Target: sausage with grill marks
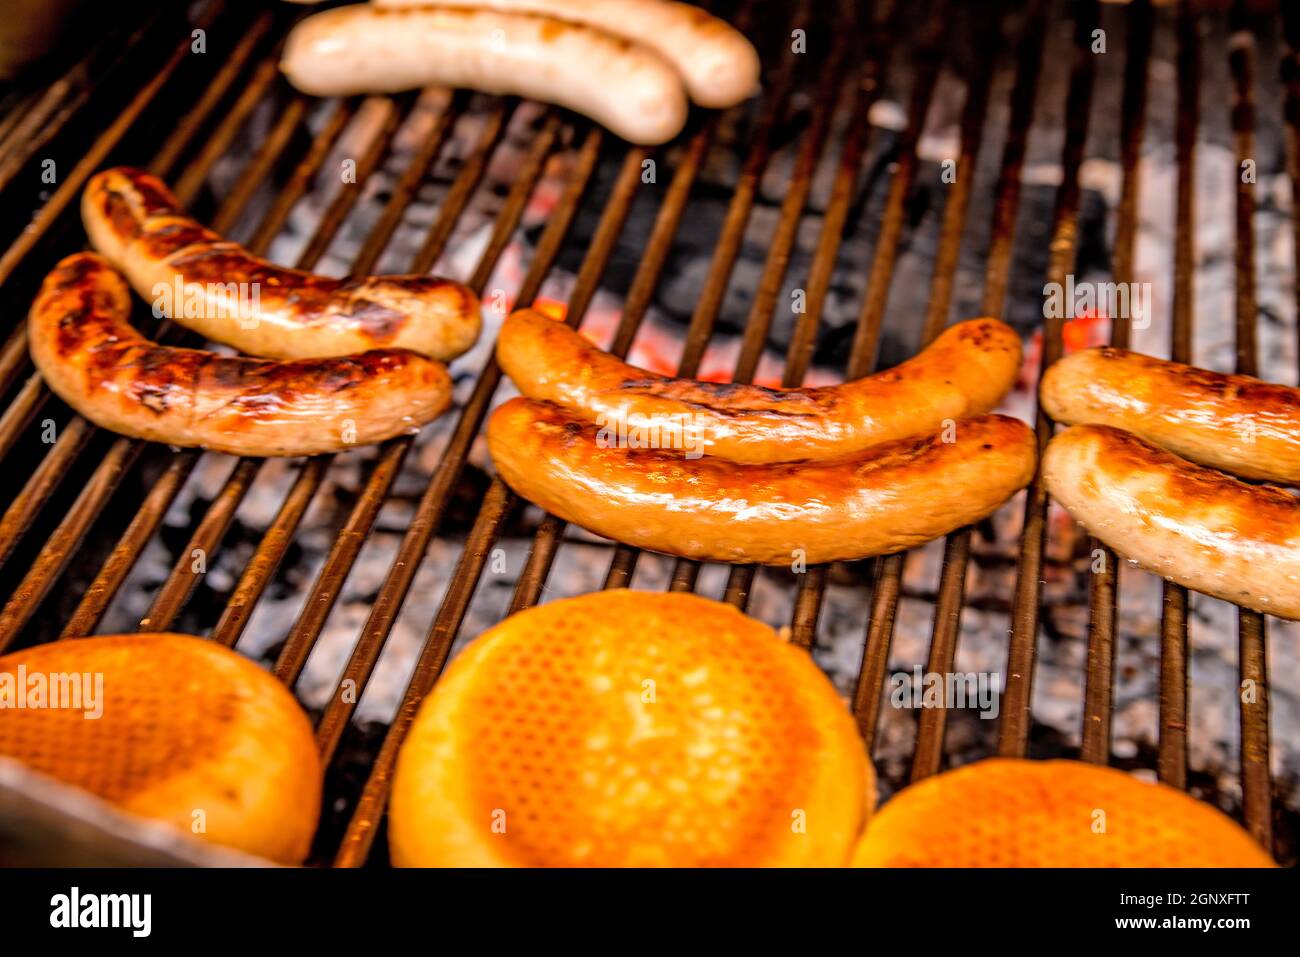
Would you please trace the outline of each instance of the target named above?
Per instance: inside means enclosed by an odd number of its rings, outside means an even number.
[[[1102,425],[1077,425],[1064,430],[1049,442],[1042,464],[1046,488],[1088,531],[1122,555],[1149,570],[1183,586],[1282,618],[1300,619],[1300,501],[1280,487],[1252,485],[1174,455],[1126,431]]]
[[[836,386],[786,389],[665,377],[630,365],[601,350],[565,324],[526,308],[509,315],[498,337],[497,356],[502,368],[525,396],[558,404],[580,418],[602,425],[626,421],[674,438],[675,447],[701,446],[701,451],[737,462],[762,463],[838,457],[883,442],[942,430],[946,422],[994,409],[1014,383],[1022,360],[1019,336],[1007,325],[990,317],[954,324],[917,356],[893,368]]]
[[[550,513],[606,537],[641,548],[697,560],[782,565],[856,559],[908,549],[989,515],[1033,477],[1036,455],[1034,433],[1019,420],[994,414],[957,422],[954,432],[886,443],[835,461],[743,465],[713,457],[688,459],[682,450],[625,447],[551,404],[518,397],[503,404],[491,416],[488,427],[489,449],[499,474],[513,490]]]
[[[32,358],[50,388],[78,412],[96,424],[121,434],[182,447],[197,447],[244,456],[295,456],[337,451],[411,432],[438,416],[449,405],[452,382],[439,362],[406,350],[376,350],[346,357],[281,361],[228,356],[201,350],[167,347],[144,338],[127,321],[131,297],[126,282],[98,254],[82,253],[63,259],[45,279],[29,313],[28,330]]]
[[[220,237],[183,212],[174,196],[159,179],[143,171],[124,167],[106,170],[91,178],[82,197],[82,219],[93,247],[126,276],[139,295],[174,321],[247,354],[275,358],[313,358],[344,356],[379,348],[404,348],[445,362],[471,348],[480,333],[481,319],[478,298],[462,284],[432,276],[377,276],[337,279],[277,266]]]

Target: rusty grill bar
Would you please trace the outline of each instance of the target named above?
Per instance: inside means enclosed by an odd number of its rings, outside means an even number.
[[[364,109],[380,113],[356,162],[356,185],[339,188],[296,262],[310,269],[325,256],[418,103],[416,95],[332,102],[314,135],[305,134],[314,103],[282,86],[275,60],[293,11],[246,12],[213,0],[195,25],[156,16],[131,34],[126,49],[168,50],[157,69],[102,112],[85,84],[120,67],[96,49],[45,96],[13,107],[0,121],[0,190],[13,190],[20,167],[65,130],[112,116],[0,259],[12,333],[0,354],[0,448],[12,473],[0,527],[0,564],[6,575],[0,650],[26,640],[86,542],[98,534],[109,546],[72,614],[54,629],[63,637],[94,633],[201,458],[197,451],[172,452],[132,516],[115,534],[96,529],[124,479],[154,446],[108,435],[60,409],[29,365],[21,320],[36,276],[79,243],[74,203],[88,177],[142,137],[148,116],[183,82],[203,91],[175,112],[149,166],[191,204],[262,103],[276,103],[273,120],[211,218],[217,230],[234,230],[255,208],[259,188],[276,168],[291,170],[244,240],[265,253],[322,172],[334,146]],[[1035,128],[1045,47],[1057,26],[1070,25],[1072,50],[1046,280],[1062,283],[1075,269],[1082,184],[1096,77],[1123,57],[1119,152],[1122,182],[1113,243],[1114,281],[1132,281],[1152,40],[1158,30],[1174,34],[1177,43],[1176,226],[1170,354],[1190,361],[1194,306],[1196,133],[1203,109],[1229,109],[1237,160],[1254,156],[1256,31],[1281,26],[1290,46],[1282,64],[1288,173],[1300,191],[1300,15],[1289,9],[1277,25],[1237,3],[1230,17],[1231,102],[1202,104],[1201,8],[1186,2],[1173,11],[1143,2],[1105,10],[1094,1],[1000,0],[977,20],[979,64],[965,75],[956,178],[946,193],[926,313],[916,319],[924,345],[949,322],[956,275],[1000,62],[1013,71],[980,300],[985,314],[1002,315],[1007,307],[1027,146]],[[735,381],[754,379],[784,286],[819,167],[834,164],[829,196],[806,275],[807,310],[797,317],[782,376],[787,387],[804,381],[872,136],[869,114],[886,94],[897,95],[894,49],[909,12],[898,0],[831,5],[783,4],[765,58],[765,88],[752,119],[701,293],[685,333],[678,374],[697,375],[719,318],[764,179],[784,153],[790,169],[735,363]],[[653,301],[701,174],[728,118],[701,116],[679,144],[658,151],[626,146],[599,129],[553,108],[541,120],[467,284],[484,293],[531,200],[557,157],[569,156],[557,198],[513,301],[533,303],[562,251],[603,160],[614,173],[568,299],[567,322],[583,323],[639,195],[652,188],[660,203],[622,308],[612,350],[626,356]],[[478,374],[401,538],[337,684],[316,728],[322,760],[337,763],[342,742],[450,504],[502,375],[490,358]],[[396,753],[420,702],[437,681],[465,620],[494,545],[523,504],[493,478],[468,531],[397,711],[371,763],[340,840],[316,854],[343,867],[365,864],[378,834]],[[873,370],[921,159],[918,150],[943,69],[955,4],[932,0],[912,59],[906,112],[847,365],[849,377]],[[414,444],[405,436],[381,445],[273,664],[276,676],[292,686],[301,674]],[[1010,618],[998,752],[1016,756],[1028,753],[1048,525],[1048,496],[1037,478],[1023,499],[1024,521]],[[234,646],[282,564],[336,457],[304,459],[208,636]],[[1104,556],[1103,571],[1091,577],[1080,757],[1097,764],[1110,761],[1121,575],[1115,553],[1092,541]],[[1242,818],[1260,844],[1273,848],[1265,619],[1239,612],[1240,677],[1260,690],[1240,706]],[[1185,589],[1165,584],[1160,632],[1158,776],[1175,787],[1188,787],[1189,601]],[[139,630],[172,628],[200,580],[189,556],[218,550],[264,461],[236,460],[153,597]],[[373,270],[472,103],[467,93],[424,91],[437,117],[407,163],[351,266],[357,274]],[[907,554],[877,558],[852,709],[869,748],[876,739]],[[409,270],[427,273],[447,250],[521,104],[492,100]],[[956,658],[974,530],[950,534],[944,549],[925,670],[949,673]],[[1236,369],[1253,374],[1257,363],[1252,187],[1236,183]],[[513,611],[538,603],[564,540],[565,523],[546,515],[538,525],[508,607]],[[830,570],[813,567],[796,578],[789,638],[813,649]],[[922,779],[944,767],[946,710],[920,711],[909,779]],[[614,546],[603,587],[626,587],[637,570],[637,550]],[[756,569],[732,567],[722,598],[747,608]],[[816,57],[792,53],[788,31],[810,25],[830,41]],[[1121,24],[1127,41],[1105,60],[1093,52],[1094,29]],[[221,57],[209,67],[188,55],[192,26],[204,28]],[[53,446],[33,446],[28,437],[46,406],[61,423]],[[1042,365],[1062,354],[1062,321],[1048,319],[1042,331]],[[668,587],[694,591],[701,566],[678,559]],[[749,0],[722,10],[745,26],[773,12]],[[782,143],[798,91],[811,97],[805,124]],[[642,184],[643,163],[675,161],[665,185]],[[1113,345],[1129,344],[1129,320],[1122,316],[1111,327]],[[1300,218],[1296,216],[1297,297],[1300,304]],[[1037,412],[1040,449],[1053,424]],[[839,117],[846,124],[835,155],[829,155]]]

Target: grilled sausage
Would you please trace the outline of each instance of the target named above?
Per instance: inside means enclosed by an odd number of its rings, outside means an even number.
[[[477,296],[461,284],[431,276],[377,276],[352,279],[335,279],[277,266],[224,239],[186,215],[162,181],[140,170],[116,167],[93,176],[82,195],[82,218],[93,246],[128,278],[140,296],[154,304],[156,312],[206,336],[251,355],[278,358],[316,358],[348,355],[376,348],[403,348],[446,361],[466,351],[477,339],[482,324]]]
[[[1042,463],[1046,489],[1092,534],[1141,566],[1186,587],[1280,617],[1300,619],[1300,502],[1281,488],[1251,485],[1214,470],[1196,465],[1122,430],[1107,426],[1081,425],[1066,429],[1050,441]]]
[[[732,106],[754,93],[758,86],[760,63],[756,52],[745,36],[722,20],[693,5],[665,0],[439,0],[439,6],[483,8],[501,12],[539,14],[588,25],[652,48],[674,66],[681,75],[692,100],[702,106],[719,109]],[[409,7],[426,5],[429,0],[373,0],[377,7]]]
[[[340,96],[361,93],[390,93],[430,85],[472,88],[498,94],[518,95],[555,103],[591,117],[624,139],[641,144],[658,144],[673,138],[683,127],[689,109],[682,82],[670,64],[651,49],[591,28],[542,16],[498,13],[490,10],[425,7],[394,9],[362,4],[331,9],[305,18],[290,33],[281,62],[281,69],[297,89],[316,96]]]
[[[1033,477],[1036,447],[1033,434],[1021,421],[1003,416],[981,416],[957,423],[953,433],[893,441],[834,462],[741,465],[712,457],[689,460],[679,451],[621,447],[588,423],[577,421],[552,404],[517,397],[497,408],[488,422],[489,449],[499,474],[512,489],[550,513],[606,537],[638,547],[698,560],[781,565],[803,560],[810,564],[890,553],[916,546],[990,514]]]
[[[1103,424],[1125,429],[1189,459],[1245,477],[1300,485],[1300,389],[1268,383],[1248,376],[1224,374],[1114,348],[1094,348],[1071,354],[1053,365],[1044,375],[1040,390],[1043,408],[1057,421],[1066,424]]]
[[[624,363],[596,347],[570,327],[529,309],[509,315],[498,337],[497,356],[502,368],[526,396],[560,405],[578,417],[603,426],[619,421],[641,423],[675,439],[673,447],[692,448],[737,462],[762,463],[838,457],[882,442],[941,430],[945,422],[994,409],[1014,382],[1021,362],[1020,338],[1010,327],[991,317],[963,322],[945,331],[924,352],[892,369],[837,386],[778,390],[749,385],[664,377]]]
[[[46,278],[32,306],[28,323],[31,357],[50,388],[87,419],[121,434],[177,446],[194,446],[246,456],[310,455],[378,441],[415,430],[444,411],[450,401],[451,383],[445,368],[438,362],[407,350],[376,350],[348,357],[282,361],[226,356],[200,350],[166,347],[147,340],[127,322],[130,301],[127,283],[100,256],[86,252],[63,259]]]

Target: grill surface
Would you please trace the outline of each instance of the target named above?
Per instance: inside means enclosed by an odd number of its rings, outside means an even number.
[[[672,262],[674,243],[697,227],[689,208],[713,154],[728,148],[738,159],[702,288],[684,337],[679,374],[696,375],[720,319],[747,234],[767,249],[740,339],[734,379],[753,380],[791,283],[807,293],[785,356],[783,384],[798,385],[808,372],[863,171],[880,153],[868,115],[887,98],[906,103],[905,124],[887,152],[893,164],[845,372],[858,377],[875,367],[898,259],[913,237],[912,202],[923,162],[918,149],[949,59],[965,63],[955,180],[945,189],[926,313],[908,318],[925,344],[955,318],[955,278],[964,243],[985,260],[981,312],[1001,316],[1010,307],[1028,145],[1045,92],[1064,89],[1060,174],[1050,223],[1047,280],[1064,284],[1078,256],[1082,181],[1099,74],[1122,76],[1116,151],[1123,176],[1111,243],[1114,281],[1132,280],[1152,43],[1162,36],[1176,46],[1177,235],[1169,354],[1185,362],[1192,356],[1197,130],[1204,109],[1228,111],[1238,160],[1253,160],[1256,122],[1284,129],[1289,179],[1300,188],[1300,69],[1284,57],[1285,116],[1256,116],[1256,39],[1279,32],[1278,13],[1248,9],[1003,2],[980,14],[942,0],[920,5],[883,1],[873,5],[743,4],[723,8],[759,40],[766,62],[763,97],[728,114],[700,116],[679,142],[662,150],[635,149],[557,109],[541,115],[466,282],[486,295],[532,199],[545,188],[555,199],[511,302],[532,303],[563,253],[581,256],[565,318],[576,327],[595,301],[619,242],[639,244],[639,260],[623,300],[612,350],[626,356]],[[96,631],[202,457],[104,434],[60,406],[30,369],[21,319],[36,283],[56,258],[82,243],[74,202],[89,175],[112,162],[146,163],[215,226],[265,253],[303,198],[329,187],[335,145],[364,112],[372,120],[355,162],[355,185],[336,186],[295,264],[310,269],[324,258],[418,106],[433,108],[436,118],[409,154],[350,268],[360,274],[374,269],[461,124],[472,122],[472,145],[447,184],[417,255],[398,269],[426,273],[451,249],[522,104],[459,93],[320,103],[292,93],[277,76],[276,52],[295,10],[254,11],[213,0],[199,14],[209,53],[192,54],[190,25],[157,13],[125,38],[109,38],[39,97],[13,100],[0,122],[0,189],[29,207],[33,170],[43,155],[72,156],[29,223],[0,222],[12,238],[0,261],[11,334],[0,355],[3,388],[0,556],[5,577],[0,648]],[[500,537],[523,507],[499,480],[481,489],[467,530],[452,522],[468,459],[502,376],[488,360],[450,424],[443,453],[420,495],[316,730],[321,753],[332,771],[317,859],[350,867],[383,857],[382,817],[395,755],[417,707],[448,660]],[[290,578],[294,541],[306,514],[339,463],[333,455],[301,461],[271,523],[216,614],[183,616],[204,572],[193,556],[217,554],[265,463],[240,459],[181,541],[167,542],[174,563],[138,627],[158,631],[197,618],[213,640],[235,646],[268,589],[297,588],[304,597],[272,668],[291,686],[302,673],[415,443],[409,436],[385,443],[372,458],[319,572]],[[1032,694],[1049,529],[1047,497],[1040,481],[1005,508],[1024,511],[996,750],[1005,755],[1031,754]],[[360,735],[352,719],[434,542],[459,553],[394,719],[382,736]],[[1274,848],[1265,618],[1239,610],[1239,671],[1259,692],[1241,707],[1241,817],[1258,842]],[[1080,758],[1110,761],[1120,576],[1115,556],[1105,550],[1104,572],[1092,576]],[[1171,786],[1188,788],[1189,595],[1166,584],[1161,625],[1158,775]],[[875,745],[907,554],[876,560],[853,709],[868,745]],[[963,528],[945,541],[926,671],[954,670],[975,530]],[[1236,182],[1236,370],[1257,371],[1253,186]],[[564,523],[546,516],[538,524],[508,607],[514,611],[539,601],[566,540]],[[793,594],[790,640],[813,649],[831,569],[786,575]],[[1230,97],[1202,104],[1203,27],[1228,23]],[[909,779],[920,780],[945,766],[946,709],[920,710]],[[806,275],[790,276],[790,265],[819,175],[829,181]],[[977,181],[979,151],[991,149],[990,105],[999,89],[1007,110],[995,180]],[[628,586],[637,570],[637,551],[612,547],[604,587]],[[728,571],[723,599],[746,608],[757,570],[739,566]],[[634,203],[650,190],[659,206],[645,237],[624,235]],[[782,177],[771,229],[751,215],[772,176]],[[1047,319],[1041,334],[1043,365],[1062,354],[1064,323]],[[571,229],[583,206],[600,214],[590,243],[575,246]],[[214,169],[236,157],[239,171],[213,205],[208,192]],[[668,587],[695,590],[701,566],[677,560]],[[990,190],[992,222],[971,223],[971,197]],[[1070,61],[1044,57],[1059,30],[1069,32]],[[789,31],[807,28],[809,53],[791,53]],[[1116,346],[1130,342],[1129,320],[1120,317],[1110,331]],[[1109,33],[1109,54],[1092,52],[1098,26]],[[1300,14],[1283,23],[1288,40],[1300,39]],[[642,182],[648,159],[660,169],[654,186]],[[56,423],[57,442],[41,440],[45,420]],[[1052,425],[1038,412],[1040,448]]]

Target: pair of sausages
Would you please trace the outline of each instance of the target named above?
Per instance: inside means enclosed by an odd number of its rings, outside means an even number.
[[[832,387],[776,389],[737,383],[718,383],[662,376],[632,366],[595,347],[573,328],[525,308],[509,315],[497,339],[497,357],[501,366],[524,395],[555,404],[584,419],[596,423],[634,417],[681,449],[697,445],[701,452],[742,463],[763,463],[837,457],[902,437],[939,431],[948,422],[994,409],[1013,384],[1021,364],[1021,344],[1015,330],[993,318],[981,318],[953,325],[916,357],[888,370]]]
[[[956,422],[951,434],[899,439],[832,461],[742,464],[711,456],[689,461],[678,450],[613,448],[599,441],[597,427],[574,419],[552,404],[517,397],[497,408],[488,423],[489,450],[500,475],[511,488],[546,511],[606,537],[641,548],[697,560],[794,566],[857,559],[909,549],[989,515],[1033,478],[1037,451],[1032,431],[1017,419],[999,415],[980,416]]]
[[[317,97],[392,92],[430,85],[472,88],[492,93],[517,95],[555,103],[589,116],[630,142],[650,145],[665,142],[682,130],[688,111],[687,94],[705,107],[729,107],[751,95],[758,86],[759,61],[751,44],[728,24],[688,4],[653,0],[459,0],[429,6],[407,0],[343,6],[308,17],[292,30],[281,61],[281,69],[297,88]]]
[[[1245,376],[1223,374],[1116,349],[1085,350],[1062,359],[1045,373],[1040,389],[1042,406],[1056,421],[1073,425],[1051,439],[1044,457],[1043,472],[1046,489],[1092,534],[1138,564],[1183,586],[1282,618],[1300,619],[1300,499],[1280,488],[1246,483],[1224,473],[1300,485],[1300,391]]]
[[[375,442],[414,430],[441,414],[450,403],[451,381],[442,363],[408,350],[375,350],[344,357],[283,361],[223,355],[207,351],[163,346],[146,339],[129,324],[130,292],[121,275],[96,253],[79,253],[62,260],[45,279],[29,312],[28,335],[32,359],[51,389],[89,421],[122,434],[177,446],[196,446],[237,455],[260,456],[312,455]]]
[[[699,560],[778,565],[857,559],[907,549],[987,516],[1031,479],[1037,457],[1033,433],[1017,419],[979,414],[995,406],[1014,381],[1019,366],[1020,342],[1012,330],[993,319],[974,320],[950,329],[916,359],[877,375],[829,388],[779,390],[663,377],[632,367],[589,344],[574,329],[525,309],[509,316],[497,341],[498,361],[525,395],[496,409],[488,424],[489,449],[503,480],[524,497],[571,523],[638,547]]]
[[[83,223],[98,254],[79,254],[61,261],[46,279],[29,313],[29,345],[33,360],[52,390],[91,422],[123,434],[182,447],[198,447],[245,456],[295,456],[337,451],[413,432],[442,413],[450,403],[451,381],[442,362],[467,350],[477,338],[481,321],[477,296],[456,282],[425,276],[384,276],[339,280],[279,267],[220,237],[185,214],[162,182],[139,169],[115,168],[94,175],[82,196]],[[130,299],[126,280],[163,315],[214,340],[260,358],[233,357],[205,351],[162,346],[143,337],[128,322]]]

